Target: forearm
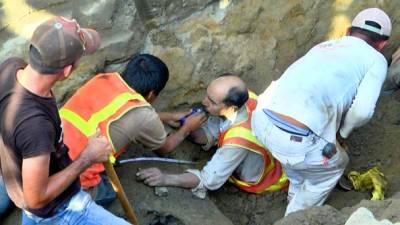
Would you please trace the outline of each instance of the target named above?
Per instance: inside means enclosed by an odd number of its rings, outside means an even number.
[[[191,173],[184,173],[180,174],[166,174],[165,181],[165,186],[173,186],[187,188],[194,188],[198,186],[200,182],[199,178],[193,174]]]
[[[370,115],[369,113],[368,115],[364,113],[364,115],[360,114],[352,113],[348,115],[346,115],[346,117],[344,121],[342,126],[341,126],[339,131],[340,135],[344,138],[347,138],[353,130],[354,129],[362,126],[367,123],[370,119],[373,113],[373,110]]]
[[[39,208],[43,207],[58,196],[68,188],[75,180],[79,175],[82,172],[90,166],[91,164],[90,160],[83,156],[79,157],[63,170],[53,175],[49,176],[48,172],[48,166],[44,166],[49,164],[49,160],[47,159],[47,163],[41,164],[43,168],[37,167],[30,167],[30,170],[26,171],[23,171],[23,186],[24,196],[29,208]],[[33,179],[31,178],[34,173],[36,177]],[[37,161],[37,163],[42,163],[43,161]],[[25,165],[25,159],[24,162]]]
[[[172,114],[169,112],[157,112],[157,113],[159,117],[162,122],[166,122],[166,121],[174,119],[172,118]]]
[[[67,167],[63,170],[49,177],[49,183],[47,189],[46,195],[47,195],[50,201],[55,198],[60,194],[67,188],[78,178],[80,174],[84,171],[92,164],[90,160],[84,157],[79,157],[74,161]]]
[[[347,138],[353,129],[361,126],[367,123],[372,116],[381,90],[382,85],[386,77],[386,61],[383,63],[376,63],[367,73],[364,77],[357,89],[357,92],[354,98],[350,107],[346,113],[342,124],[340,128],[340,134],[343,138]]]
[[[188,128],[186,126],[182,126],[181,128],[176,131],[172,133],[167,137],[164,145],[160,149],[156,150],[157,153],[162,154],[167,154],[171,152],[188,136],[190,132]]]

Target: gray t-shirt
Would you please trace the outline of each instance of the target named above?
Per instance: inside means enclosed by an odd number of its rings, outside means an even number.
[[[158,115],[155,111],[151,106],[145,106],[132,109],[124,115],[119,119],[111,123],[110,128],[110,136],[114,145],[116,149],[120,149],[128,145],[133,144],[142,144],[145,149],[150,150],[154,150],[160,148],[164,145],[166,138],[166,133],[163,124],[160,119]]]

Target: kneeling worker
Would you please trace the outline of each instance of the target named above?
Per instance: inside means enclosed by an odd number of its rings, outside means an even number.
[[[169,73],[167,66],[157,57],[147,54],[140,54],[131,59],[122,75],[111,73],[98,74],[82,86],[66,103],[60,111],[64,127],[64,136],[66,144],[70,147],[69,153],[72,159],[76,159],[87,144],[88,138],[98,127],[107,138],[112,146],[114,156],[118,156],[131,144],[142,144],[145,149],[154,150],[161,154],[170,152],[193,130],[198,129],[206,119],[204,114],[198,114],[188,119],[187,123],[175,132],[166,137],[163,122],[178,121],[185,113],[157,113],[151,105],[168,81]],[[88,191],[99,205],[107,205],[115,199],[116,195],[109,182],[102,164],[95,164],[81,174],[80,179],[82,187]]]
[[[191,169],[181,174],[166,174],[162,172],[157,168],[151,168],[140,170],[136,175],[146,184],[152,186],[175,186],[187,188],[191,188],[193,193],[200,198],[205,198],[207,190],[215,190],[221,187],[228,179],[241,189],[248,192],[258,193],[275,191],[287,187],[287,179],[279,162],[273,158],[271,154],[259,143],[253,135],[251,129],[251,115],[257,104],[257,96],[253,93],[248,91],[244,83],[239,77],[232,75],[224,75],[211,82],[207,89],[207,93],[202,103],[208,113],[212,115],[204,126],[190,134],[190,137],[195,143],[199,144],[206,150],[215,145],[219,147],[211,159],[201,171],[197,170]]]

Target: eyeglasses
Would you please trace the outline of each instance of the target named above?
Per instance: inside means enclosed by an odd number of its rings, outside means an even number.
[[[219,103],[213,99],[208,95],[208,94],[207,92],[206,97],[213,105],[218,105],[221,103]]]
[[[76,31],[78,35],[82,45],[82,47],[85,53],[86,49],[86,39],[85,34],[82,30],[79,24],[76,20],[77,19],[71,19],[63,17],[60,18],[62,19],[66,22],[70,23],[74,23]]]

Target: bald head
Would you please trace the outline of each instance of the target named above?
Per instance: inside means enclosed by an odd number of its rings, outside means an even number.
[[[222,101],[227,107],[234,106],[238,108],[242,107],[248,99],[248,91],[245,84],[238,76],[232,75],[222,75],[210,83],[209,88],[213,90],[217,98],[222,99]]]

